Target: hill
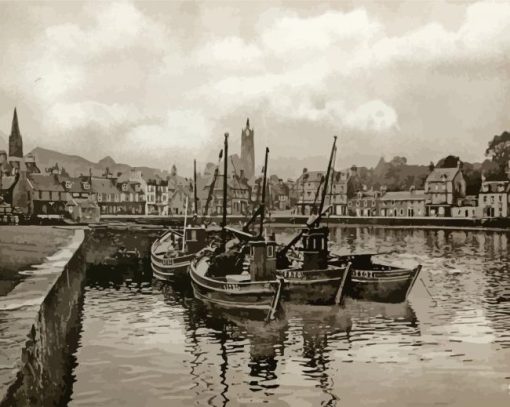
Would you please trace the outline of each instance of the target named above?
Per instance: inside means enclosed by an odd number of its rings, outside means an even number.
[[[8,136],[0,130],[0,150],[4,150],[7,151],[8,149]]]
[[[78,176],[82,174],[88,174],[90,169],[93,175],[100,176],[104,173],[107,168],[114,175],[127,172],[132,168],[142,171],[145,178],[154,178],[156,175],[162,177],[168,176],[168,172],[153,168],[147,167],[132,167],[127,164],[118,163],[112,158],[108,156],[95,163],[77,155],[71,155],[58,152],[53,150],[37,147],[31,151],[35,158],[39,168],[44,172],[47,168],[53,167],[58,162],[59,167],[63,167],[71,176]]]

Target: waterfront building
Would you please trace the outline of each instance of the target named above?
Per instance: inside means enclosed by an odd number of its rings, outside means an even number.
[[[436,168],[430,173],[425,182],[426,208],[428,216],[451,216],[451,210],[452,206],[458,206],[466,195],[466,182],[461,171],[460,164],[454,168]]]
[[[69,177],[58,174],[31,174],[27,177],[23,172],[15,188],[15,200],[17,196],[18,199],[14,206],[20,207],[27,216],[50,217],[61,217],[65,215],[80,216],[81,211],[78,207],[89,207],[94,205],[95,198],[92,191],[90,181],[90,177]],[[26,199],[21,203],[19,197]]]
[[[348,205],[349,198],[355,198],[356,194],[361,188],[357,174],[357,170],[354,165],[349,172],[345,171],[332,171],[330,179],[328,183],[328,188],[325,205],[331,205],[333,214],[340,215],[345,215],[349,214]],[[318,208],[322,194],[324,182],[325,171],[308,171],[305,167],[300,177],[296,180],[294,190],[297,194],[296,213],[307,215],[314,213]]]
[[[457,218],[482,218],[482,208],[478,206],[478,197],[476,196],[470,195],[463,198],[459,206],[453,206],[451,209],[451,216]]]
[[[508,217],[509,189],[509,181],[505,180],[495,181],[489,181],[483,180],[479,194],[478,204],[480,211],[480,216],[490,218],[497,217]]]
[[[377,216],[378,214],[378,206],[379,202],[378,200],[381,194],[381,191],[368,190],[363,191],[358,191],[353,198],[348,199],[348,206],[347,215],[352,216],[364,217]]]
[[[189,215],[193,213],[193,194],[191,186],[189,184],[187,185],[175,184],[169,192],[168,205],[168,215],[182,215],[186,213],[186,200],[187,202],[187,214]],[[200,194],[199,197],[200,200]],[[200,207],[200,201],[199,204]]]
[[[168,215],[168,181],[157,178],[155,179],[147,180],[147,210],[149,215],[166,216]]]
[[[426,200],[425,190],[416,190],[413,186],[407,191],[399,191],[383,192],[378,200],[378,210],[379,216],[388,217],[421,217],[426,216],[426,208],[425,204]]]
[[[92,177],[92,187],[94,194],[102,215],[144,215],[146,207],[145,195],[141,183],[134,181],[129,181],[128,177],[120,178],[119,179],[108,176],[106,177]]]
[[[234,174],[227,179],[228,186],[227,193],[227,213],[234,215],[247,215],[251,214],[251,188],[246,178],[242,178]],[[219,174],[213,190],[213,200],[210,213],[212,215],[218,215],[222,214],[223,202],[223,175]],[[210,187],[210,181],[208,186]]]

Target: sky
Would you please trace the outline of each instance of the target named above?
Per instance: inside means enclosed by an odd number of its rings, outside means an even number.
[[[169,169],[174,162],[182,174],[191,171],[193,157],[201,164],[216,160],[225,132],[230,134],[230,152],[239,152],[240,134],[248,116],[255,131],[256,161],[260,168],[266,144],[270,148],[269,171],[285,177],[299,176],[303,168],[325,169],[333,135],[340,137],[336,167],[347,167],[352,164],[374,166],[382,155],[389,161],[395,155],[407,157],[409,163],[427,164],[452,153],[467,161],[482,161],[488,140],[510,127],[510,2],[395,1],[291,2],[190,2],[15,2],[1,1],[0,50],[0,133],[9,134],[13,108],[17,108],[26,151],[37,146],[79,155],[94,161],[109,155],[119,162]]]

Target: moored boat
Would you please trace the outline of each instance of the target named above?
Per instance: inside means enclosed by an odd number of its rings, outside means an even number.
[[[227,214],[228,134],[225,134],[224,150],[225,154],[223,180],[223,205],[221,245],[213,251],[212,249],[195,259],[192,263],[190,269],[190,275],[195,297],[215,307],[227,309],[231,312],[235,311],[250,317],[256,318],[261,316],[268,320],[273,319],[278,309],[281,298],[283,281],[275,277],[276,262],[275,241],[265,241],[260,234],[257,238],[246,232],[237,232],[248,240],[227,246]],[[247,248],[255,260],[245,264],[244,259]],[[264,171],[264,183],[263,192],[265,187],[268,151],[266,148],[266,165]],[[263,225],[263,214],[260,221]]]
[[[377,254],[351,254],[353,255],[333,256],[327,263],[338,266],[349,263],[351,264],[351,272],[346,282],[346,295],[352,298],[357,299],[371,301],[394,303],[404,302],[408,297],[420,273],[422,266],[418,265],[413,268],[405,268],[374,262],[372,257]]]
[[[188,226],[184,229],[184,233],[174,230],[168,231],[151,245],[151,265],[153,273],[153,277],[160,280],[172,282],[176,282],[187,278],[188,269],[191,262],[197,253],[207,246],[207,232],[205,228]]]
[[[344,295],[345,284],[349,276],[350,264],[346,262],[339,265],[328,264],[328,248],[327,241],[329,232],[328,228],[312,228],[304,231],[302,235],[302,260],[295,261],[287,268],[278,269],[275,274],[284,279],[284,300],[299,303],[321,305],[337,304],[341,303]]]

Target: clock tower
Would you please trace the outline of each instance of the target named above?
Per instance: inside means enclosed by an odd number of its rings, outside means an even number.
[[[250,123],[248,118],[246,123],[246,127],[242,129],[241,140],[241,160],[243,167],[244,173],[247,179],[251,179],[255,173],[255,162],[254,139],[254,129],[250,128]]]

